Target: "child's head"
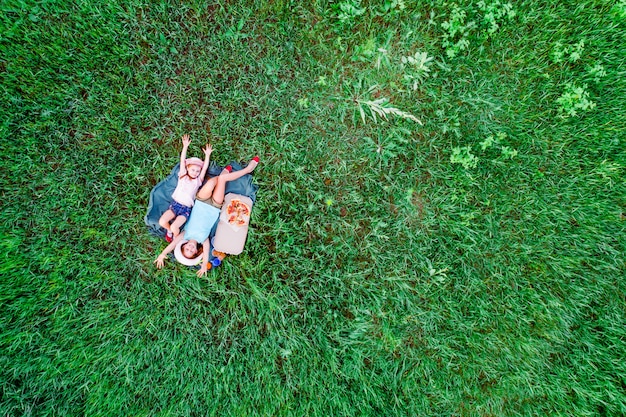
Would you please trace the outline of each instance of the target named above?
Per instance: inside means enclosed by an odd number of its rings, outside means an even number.
[[[190,158],[188,158],[185,162],[186,166],[187,174],[190,178],[197,178],[200,174],[202,170],[203,166],[203,161],[198,158],[194,157]]]
[[[175,257],[179,263],[184,265],[191,266],[198,265],[202,260],[203,246],[194,240],[186,241],[188,240],[181,240],[175,248],[174,253]]]
[[[202,254],[203,247],[194,241],[189,241],[181,246],[181,252],[184,257],[191,260]]]

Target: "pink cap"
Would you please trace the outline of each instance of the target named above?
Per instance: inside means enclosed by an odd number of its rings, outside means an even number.
[[[202,160],[196,157],[190,157],[192,158],[187,158],[185,162],[186,165],[196,165],[202,168],[204,164]]]

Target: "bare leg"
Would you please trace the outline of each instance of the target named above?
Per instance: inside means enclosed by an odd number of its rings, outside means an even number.
[[[214,188],[217,183],[217,177],[212,177],[206,182],[198,192],[196,196],[197,199],[205,200],[211,197]]]
[[[185,216],[179,215],[181,216],[177,216],[175,220],[171,223],[170,228],[171,232],[172,232],[174,237],[175,237],[180,233],[180,229],[187,219]]]
[[[169,209],[163,213],[159,220],[159,225],[168,231],[170,231],[170,222],[176,217],[173,211]]]
[[[238,171],[228,173],[223,171],[217,178],[217,182],[213,190],[212,194],[212,198],[214,202],[218,204],[222,204],[224,200],[225,188],[227,182],[235,180],[241,177],[254,171],[259,162],[251,160],[248,166]]]
[[[219,176],[210,178],[202,187],[197,193],[196,198],[201,200],[205,200],[211,197],[218,182],[218,178],[231,173],[228,169],[223,169]],[[241,176],[246,174],[240,174],[237,178]],[[237,172],[242,172],[242,170]]]

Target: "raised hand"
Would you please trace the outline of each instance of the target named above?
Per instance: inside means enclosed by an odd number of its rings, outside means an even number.
[[[155,261],[153,262],[157,264],[156,265],[158,269],[162,269],[164,265],[165,256],[163,255],[159,255]]]
[[[198,277],[201,277],[207,274],[208,269],[207,265],[203,263],[203,264],[201,268],[196,273]]]
[[[213,151],[212,145],[209,143],[207,144],[206,145],[204,149],[203,147],[203,151],[206,157],[209,157]]]
[[[184,147],[188,147],[190,143],[190,138],[188,134],[186,134],[182,136],[182,143]]]

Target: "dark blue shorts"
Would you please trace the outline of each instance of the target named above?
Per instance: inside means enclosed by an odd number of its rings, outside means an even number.
[[[187,220],[189,217],[191,212],[191,208],[179,203],[176,201],[172,201],[172,202],[169,207],[169,209],[173,211],[176,217],[183,215]]]

